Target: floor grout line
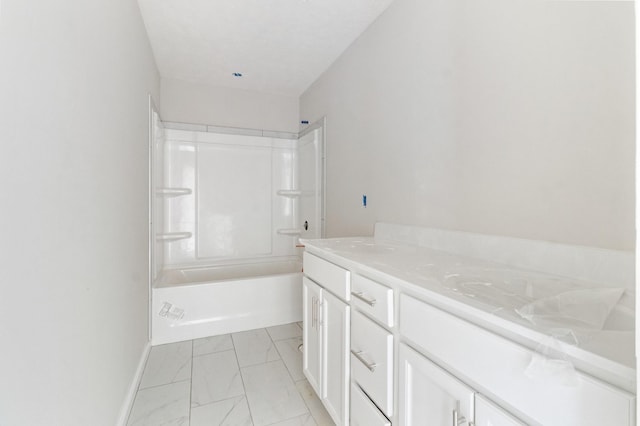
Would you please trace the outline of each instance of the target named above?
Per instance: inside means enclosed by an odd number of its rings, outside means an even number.
[[[192,352],[191,361],[190,384],[189,393],[189,421],[188,425],[190,426],[191,424],[192,406],[193,382],[193,378],[194,356],[194,339],[192,339],[191,342],[191,348]]]
[[[277,346],[274,341],[274,346],[276,347],[276,351],[277,351],[286,369],[289,376],[294,384],[296,383],[296,381],[293,376],[286,362],[284,362],[284,358],[283,358],[282,354]]]
[[[150,389],[153,389],[165,386],[167,386],[188,381],[190,381],[190,379],[182,379],[184,380],[179,380],[161,384],[154,385],[140,389],[136,392],[136,397],[139,392],[143,392]]]
[[[307,414],[311,417],[318,426],[320,426],[316,419],[313,415],[305,398],[296,385],[299,381],[300,382],[307,379],[305,378],[296,381],[293,376],[282,355],[276,344],[276,342],[271,335],[267,331],[280,357],[280,359],[285,367],[289,376],[293,383],[296,390],[307,410]],[[299,338],[302,339],[302,336],[295,336],[279,340],[277,341],[283,341],[297,339]],[[300,417],[302,416],[294,416],[294,417],[273,423],[272,425],[282,422],[296,418]],[[298,326],[300,324],[294,323]]]
[[[252,411],[246,393],[246,387],[242,373],[242,369],[240,366],[236,348],[235,340],[233,338],[233,333],[230,333],[230,336],[237,365],[238,365],[238,370],[242,382],[243,390],[243,395],[245,399],[249,413],[252,425],[256,425],[254,420]]]

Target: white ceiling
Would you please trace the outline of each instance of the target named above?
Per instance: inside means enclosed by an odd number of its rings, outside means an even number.
[[[160,74],[164,78],[173,78],[202,84],[255,90],[270,93],[298,96],[313,83],[363,31],[384,11],[393,0],[138,0]],[[243,78],[232,77],[233,72],[242,72]]]

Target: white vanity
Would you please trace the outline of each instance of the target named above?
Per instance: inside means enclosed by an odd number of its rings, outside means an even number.
[[[634,270],[632,253],[378,223],[374,238],[342,238],[304,241],[304,373],[337,424],[366,426],[385,425],[463,425],[498,426],[531,424],[550,425],[635,425]],[[610,306],[600,300],[602,294],[613,294],[620,289]],[[534,314],[527,319],[517,313],[528,304]],[[559,303],[567,295],[571,296],[571,303]]]

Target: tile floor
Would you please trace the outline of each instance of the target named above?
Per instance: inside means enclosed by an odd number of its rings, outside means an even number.
[[[302,373],[302,355],[297,347],[302,343],[301,322],[278,326],[158,346],[151,349],[128,422],[128,426],[158,426],[162,425],[199,426],[210,425],[284,426],[309,425],[330,426],[334,424]]]

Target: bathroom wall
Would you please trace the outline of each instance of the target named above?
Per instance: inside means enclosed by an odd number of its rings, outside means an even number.
[[[67,0],[2,0],[0,7],[0,119],[2,203],[0,221],[2,271],[0,281],[0,311],[3,319],[0,325],[0,425],[115,425],[148,338],[148,93],[159,95],[159,79],[136,1],[124,0],[103,0],[87,2]]]
[[[286,96],[239,89],[208,86],[172,79],[163,78],[161,82],[161,91],[162,95],[161,112],[163,120],[168,121],[256,129],[290,132],[297,133],[299,128],[298,123],[299,102],[297,97]]]
[[[633,2],[591,2],[516,0],[397,0],[301,97],[301,120],[313,121],[327,115],[327,236],[371,234],[374,222],[383,221],[621,249],[634,248],[634,20]],[[362,193],[368,195],[367,209],[361,207]]]

